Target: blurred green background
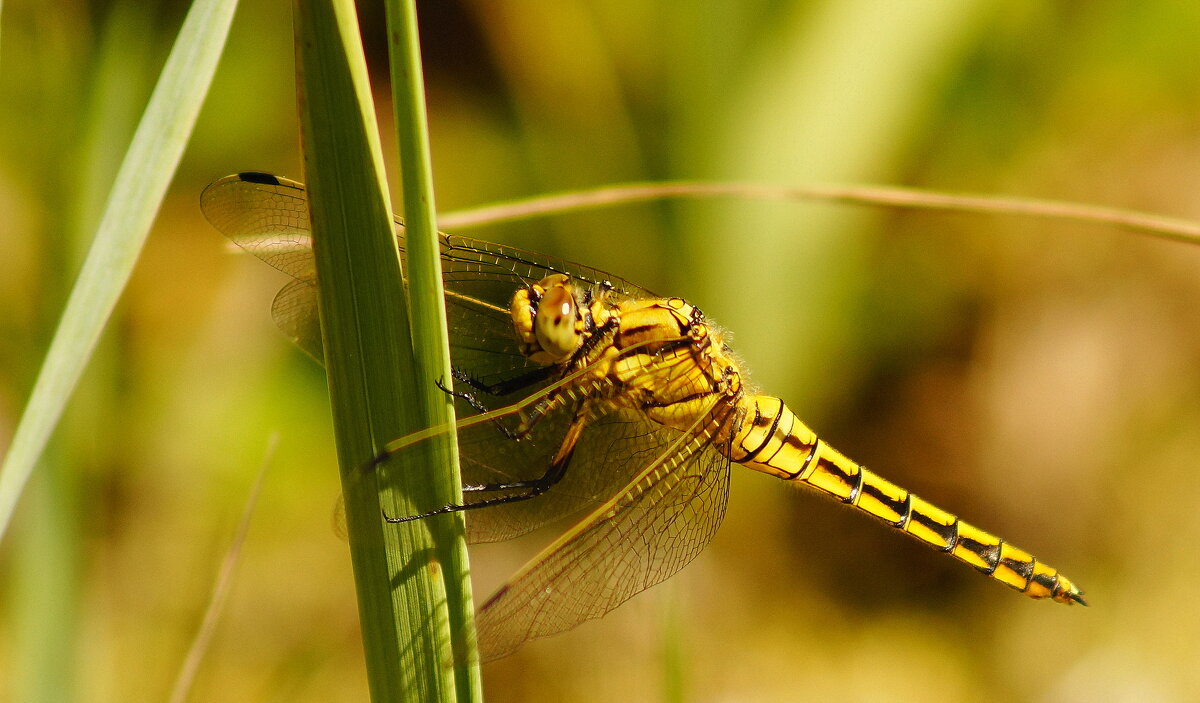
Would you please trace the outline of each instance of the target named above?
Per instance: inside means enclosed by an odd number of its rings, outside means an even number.
[[[484,668],[489,700],[873,700],[1186,701],[1200,699],[1200,614],[1192,606],[1200,531],[1200,249],[1091,226],[1015,217],[952,215],[814,204],[708,201],[634,206],[478,230],[472,234],[583,261],[695,303],[728,328],[758,387],[781,397],[832,444],[895,482],[1042,557],[1088,591],[1090,610],[1033,602],[849,511],[738,468],[725,524],[712,547],[685,572],[606,617]],[[463,0],[420,4],[438,199],[442,210],[543,192],[640,179],[705,178],[787,183],[868,182],[1063,199],[1200,219],[1200,4],[1164,1],[1018,2]],[[126,294],[0,550],[0,699],[118,701],[165,698],[186,651],[271,433],[281,436],[222,621],[193,690],[193,700],[359,701],[367,698],[347,549],[331,522],[338,488],[323,374],[273,329],[268,304],[284,277],[250,257],[234,256],[198,212],[199,190],[229,172],[257,169],[300,178],[289,2],[245,2],[194,138]],[[186,6],[181,3],[5,1],[0,26],[0,441],[11,436],[119,160]],[[476,592],[485,597],[539,542],[476,550]],[[381,12],[365,8],[382,124],[389,125]]]

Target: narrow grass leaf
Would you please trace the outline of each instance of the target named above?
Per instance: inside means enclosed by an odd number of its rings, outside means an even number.
[[[131,273],[193,127],[221,54],[236,4],[235,0],[198,0],[189,11],[117,175],[91,247],[67,303],[0,472],[0,538],[5,533],[23,489],[85,367],[105,325]]]

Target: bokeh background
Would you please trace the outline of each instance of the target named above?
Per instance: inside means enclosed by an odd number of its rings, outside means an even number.
[[[1200,699],[1200,617],[1192,598],[1200,571],[1200,249],[1097,226],[1008,216],[954,215],[818,204],[711,201],[632,206],[478,230],[472,234],[579,260],[693,301],[729,329],[758,386],[782,397],[831,443],[893,481],[1040,556],[1081,584],[1094,604],[1088,609],[1033,602],[845,509],[737,467],[726,523],[711,548],[682,574],[608,616],[483,669],[490,701],[635,700],[747,701],[862,700],[1186,701]],[[1200,219],[1200,4],[1179,2],[879,1],[449,0],[420,3],[438,203],[445,210],[542,192],[642,179],[703,178],[779,183],[877,183],[1070,200]],[[332,523],[338,487],[323,374],[275,331],[267,310],[284,277],[250,257],[233,256],[198,211],[199,190],[223,174],[255,168],[300,178],[289,2],[245,2],[200,122],[130,286],[0,550],[0,700],[130,701],[165,698],[195,631],[221,558],[273,432],[280,436],[226,609],[193,691],[193,700],[361,701],[367,697],[347,548]],[[7,0],[0,24],[0,440],[10,438],[125,145],[186,7],[182,3]],[[475,551],[478,597],[518,567],[535,541]],[[374,65],[383,69],[382,14],[363,3]],[[391,125],[383,70],[375,82],[382,125]]]

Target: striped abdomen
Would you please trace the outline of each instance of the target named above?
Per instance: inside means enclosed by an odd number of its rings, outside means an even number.
[[[790,411],[780,399],[768,396],[755,396],[742,399],[745,419],[732,441],[731,459],[749,468],[792,481],[803,483],[876,517],[886,523],[961,560],[981,572],[1034,598],[1051,598],[1057,602],[1086,604],[1082,592],[1067,578],[1027,553],[1006,543],[1001,539],[964,522],[853,462],[821,440]]]

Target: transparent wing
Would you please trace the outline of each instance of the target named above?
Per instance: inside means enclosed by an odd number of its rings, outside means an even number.
[[[281,331],[299,347],[317,361],[323,363],[323,349],[317,304],[317,289],[311,281],[297,279],[287,282],[276,295],[272,304],[272,317]]]
[[[675,440],[614,496],[531,561],[481,607],[477,619],[480,654],[484,661],[508,656],[526,641],[566,631],[589,619],[599,618],[636,594],[670,577],[697,556],[710,541],[722,519],[727,499],[730,461],[711,446],[709,437],[696,433],[675,433]]]
[[[440,234],[440,247],[454,365],[492,383],[519,375],[529,364],[516,347],[507,306],[517,289],[557,272],[588,284],[611,284],[615,295],[635,298],[654,297],[652,292],[594,268],[527,251],[475,239]],[[209,185],[201,195],[201,209],[211,224],[239,247],[307,285],[288,284],[276,298],[272,311],[277,325],[309,353],[320,359],[316,309],[315,271],[311,251],[307,196],[303,184],[267,174],[244,173],[225,177]],[[402,220],[396,218],[397,245],[402,252],[405,244]]]

